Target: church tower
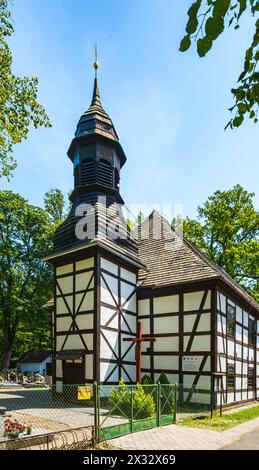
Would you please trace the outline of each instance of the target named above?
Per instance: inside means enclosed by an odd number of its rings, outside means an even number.
[[[74,137],[68,151],[68,156],[73,164],[74,178],[74,189],[70,196],[71,210],[66,220],[58,228],[54,236],[54,251],[47,259],[54,267],[55,284],[53,322],[53,353],[54,357],[53,378],[55,384],[82,384],[96,381],[104,383],[117,383],[121,377],[127,382],[135,382],[135,349],[132,342],[126,342],[122,340],[136,335],[137,313],[136,290],[138,269],[144,267],[137,255],[137,243],[130,232],[124,220],[121,208],[123,203],[119,188],[121,170],[126,161],[126,157],[111,119],[102,106],[98,86],[97,74],[98,62],[94,62],[95,76],[92,100],[89,108],[79,119]]]

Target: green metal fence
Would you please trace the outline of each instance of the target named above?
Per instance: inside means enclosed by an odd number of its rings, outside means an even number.
[[[105,439],[110,439],[134,432],[152,428],[163,425],[174,423],[176,419],[176,385],[172,384],[127,385],[121,384],[112,386],[108,385],[99,385],[95,384],[96,416],[96,437],[97,441],[101,441]]]

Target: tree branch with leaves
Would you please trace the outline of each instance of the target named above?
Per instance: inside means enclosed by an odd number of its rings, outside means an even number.
[[[8,5],[8,0],[0,0],[0,177],[6,176],[9,179],[17,164],[12,155],[14,145],[27,138],[31,123],[37,129],[39,126],[50,127],[52,126],[43,106],[37,102],[38,88],[38,79],[35,77],[18,77],[12,73],[12,55],[7,40],[12,35],[14,30]]]
[[[259,4],[258,0],[195,0],[192,4],[188,11],[188,21],[186,27],[186,34],[180,44],[180,51],[184,52],[188,50],[194,41],[196,45],[199,57],[204,57],[212,47],[214,43],[223,32],[226,27],[233,27],[236,31],[240,26],[240,21],[245,12],[249,12],[254,20],[255,25],[254,32],[251,44],[246,50],[243,69],[238,79],[238,86],[231,90],[234,99],[234,103],[230,110],[233,116],[226,125],[225,129],[229,127],[232,129],[241,125],[246,117],[253,119],[254,123],[258,123],[259,93],[259,72],[258,68],[259,54],[259,18],[257,17],[259,10]]]

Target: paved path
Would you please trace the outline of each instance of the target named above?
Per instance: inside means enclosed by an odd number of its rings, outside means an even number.
[[[237,440],[222,448],[222,450],[259,450],[259,425],[255,430],[251,431],[248,433],[244,434]]]
[[[225,431],[220,432],[204,429],[193,428],[176,425],[170,425],[134,433],[111,440],[109,443],[120,449],[133,450],[214,450],[222,448],[226,448],[226,446],[233,445],[233,442],[241,439],[241,446],[244,441],[244,434],[248,433],[251,434],[255,432],[259,434],[259,418],[257,418]],[[249,441],[252,446],[252,438]]]

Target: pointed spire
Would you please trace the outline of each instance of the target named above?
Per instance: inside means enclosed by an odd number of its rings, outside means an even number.
[[[94,85],[92,99],[90,107],[95,106],[102,108],[100,97],[97,78],[96,76],[94,80]]]
[[[95,107],[97,107],[103,110],[100,98],[100,95],[98,86],[97,73],[99,66],[97,51],[97,44],[96,44],[94,49],[95,53],[95,59],[93,65],[95,72],[94,87],[93,92],[92,99],[91,103],[90,108]]]

